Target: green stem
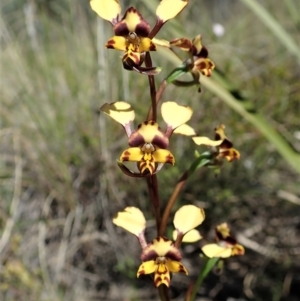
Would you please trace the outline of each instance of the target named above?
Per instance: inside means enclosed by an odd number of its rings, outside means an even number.
[[[219,258],[210,258],[212,259],[208,259],[204,267],[198,277],[193,287],[191,294],[187,299],[189,301],[194,301],[198,291],[201,286],[203,282],[203,281],[215,265],[218,262]]]

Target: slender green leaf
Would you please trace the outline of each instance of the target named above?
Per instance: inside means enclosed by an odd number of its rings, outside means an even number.
[[[287,49],[289,52],[297,57],[299,64],[300,62],[300,50],[299,48],[293,39],[290,35],[280,24],[260,3],[254,0],[240,0],[257,15],[256,16],[260,18],[263,23],[267,26],[278,39]],[[298,14],[299,12],[299,7],[298,9]]]
[[[194,301],[196,296],[197,292],[201,286],[203,281],[212,269],[216,264],[218,262],[219,258],[211,258],[209,259],[208,259],[204,267],[198,277],[195,284],[194,283],[193,289],[191,295],[186,299],[189,301]]]

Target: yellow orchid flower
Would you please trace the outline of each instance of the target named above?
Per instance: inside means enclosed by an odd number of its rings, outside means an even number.
[[[152,67],[141,67],[144,61],[145,52],[155,51],[156,47],[152,40],[157,32],[158,32],[165,22],[174,17],[181,12],[184,7],[188,4],[188,0],[162,0],[159,5],[156,12],[157,18],[156,24],[152,31],[150,29],[150,25],[134,7],[131,7],[127,9],[122,19],[120,19],[121,6],[119,0],[91,0],[90,3],[92,9],[102,18],[110,22],[113,26],[115,35],[106,42],[106,48],[114,49],[124,51],[124,55],[122,59],[124,68],[128,70],[133,70],[146,75],[156,75],[160,70],[160,68]]]
[[[144,215],[138,208],[132,207],[128,207],[117,214],[113,220],[113,223],[135,235],[139,240],[142,249],[141,260],[143,261],[137,272],[137,277],[147,274],[154,274],[154,283],[156,287],[163,284],[169,287],[170,281],[171,273],[183,273],[188,274],[186,268],[180,263],[181,257],[182,259],[180,252],[173,242],[167,238],[160,236],[153,240],[151,243],[147,244],[144,235],[146,225],[146,221]],[[178,209],[175,214],[173,222],[176,229],[176,233],[180,236],[188,235],[195,230],[194,228],[201,224],[205,217],[203,209],[193,205],[185,205]]]
[[[201,35],[197,35],[192,41],[186,38],[178,38],[170,41],[170,45],[180,48],[180,49],[189,53],[191,57],[191,60],[187,60],[187,63],[189,63],[189,69],[196,81],[199,82],[200,74],[202,74],[208,77],[212,75],[212,70],[216,67],[212,60],[208,58],[208,51],[206,47],[202,45],[202,39]]]
[[[215,140],[212,140],[207,137],[202,136],[198,136],[192,137],[193,141],[198,145],[206,145],[212,147],[211,153],[212,155],[212,161],[209,165],[215,165],[217,166],[222,164],[222,160],[224,157],[227,161],[231,162],[240,158],[240,154],[237,150],[233,148],[233,142],[229,141],[225,134],[225,126],[222,124],[215,128]]]
[[[230,234],[230,230],[226,222],[222,224],[218,225],[215,230],[216,232],[216,239],[217,243],[209,244],[203,246],[202,249],[203,253],[208,257],[211,258],[215,257],[226,258],[237,255],[244,255],[245,251],[243,246],[237,243],[236,239],[231,236]]]
[[[155,121],[146,121],[140,124],[136,130],[132,130],[132,126],[135,115],[133,110],[129,104],[125,102],[117,102],[109,104],[105,104],[99,109],[121,124],[124,128],[128,137],[128,142],[130,147],[121,153],[119,166],[124,173],[134,176],[142,177],[157,173],[165,162],[166,163],[175,164],[175,159],[172,153],[167,149],[169,144],[169,139],[173,132],[178,128],[178,133],[186,135],[195,135],[195,131],[190,126],[182,126],[192,117],[192,111],[190,107],[182,106],[174,102],[167,102],[163,103],[161,108],[162,116],[166,124],[166,129],[164,132]],[[137,174],[128,170],[125,166],[120,163],[126,161],[136,162],[140,173]]]

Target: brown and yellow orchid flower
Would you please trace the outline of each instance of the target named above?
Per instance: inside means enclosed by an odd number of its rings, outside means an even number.
[[[215,140],[212,140],[207,137],[203,137],[197,136],[192,138],[197,145],[206,145],[211,147],[211,161],[209,165],[214,166],[220,166],[222,163],[224,157],[227,161],[232,162],[232,161],[240,158],[240,154],[237,150],[233,148],[233,142],[229,141],[225,134],[225,126],[222,124],[215,128]]]
[[[144,235],[146,225],[146,221],[144,215],[138,208],[132,207],[128,207],[121,212],[119,212],[113,220],[113,223],[123,228],[133,234],[137,237],[143,250],[141,256],[142,263],[139,268],[137,273],[137,277],[147,274],[154,274],[154,283],[157,288],[160,284],[164,284],[169,287],[170,283],[171,273],[183,273],[188,274],[187,269],[180,263],[181,257],[182,259],[180,252],[174,243],[174,242],[164,237],[159,236],[147,245]],[[196,227],[202,223],[205,217],[203,209],[192,205],[184,205],[175,213],[174,224],[178,238],[182,239],[185,234],[191,233],[194,229]]]
[[[121,8],[119,0],[91,0],[90,3],[92,9],[102,18],[110,22],[113,26],[115,35],[106,42],[106,48],[115,49],[125,51],[122,60],[124,68],[128,70],[133,70],[146,75],[156,75],[160,70],[160,68],[152,67],[141,67],[144,61],[145,52],[155,51],[156,47],[152,40],[165,22],[179,14],[188,3],[188,0],[162,0],[159,5],[156,11],[157,21],[152,31],[150,29],[150,25],[134,7],[128,8],[121,20],[120,17]]]
[[[192,112],[191,107],[181,106],[174,102],[166,102],[162,104],[161,109],[162,116],[166,124],[166,129],[164,132],[155,121],[146,121],[140,124],[136,130],[132,130],[133,121],[135,117],[134,112],[130,105],[130,104],[121,101],[109,104],[104,104],[100,109],[123,126],[127,135],[130,148],[125,150],[120,157],[120,161],[118,164],[123,172],[134,177],[144,177],[156,173],[162,167],[165,162],[174,165],[175,159],[172,153],[167,149],[169,144],[169,139],[173,132],[179,134],[190,136],[191,135],[195,135],[195,131],[185,123],[191,118]],[[121,163],[125,161],[137,162],[139,173],[132,172]]]
[[[244,255],[245,251],[243,246],[237,243],[236,239],[231,236],[230,234],[230,230],[226,222],[222,224],[218,225],[215,230],[216,232],[216,244],[209,244],[205,245],[202,247],[202,251],[206,256],[210,258],[217,257],[222,258],[226,258],[237,255]]]
[[[179,250],[175,247],[173,242],[166,238],[162,237],[158,237],[151,242],[143,251],[141,257],[143,262],[140,266],[137,273],[137,277],[147,274],[154,274],[154,283],[157,288],[160,284],[165,284],[168,288],[170,285],[170,273],[184,273],[187,275],[188,273],[185,267],[180,263],[181,257]]]
[[[190,58],[185,61],[185,65],[187,65],[188,69],[191,73],[193,77],[195,82],[199,83],[200,77],[200,73],[208,77],[212,75],[212,70],[216,67],[212,60],[208,58],[208,51],[206,47],[202,45],[202,39],[201,35],[197,35],[192,41],[186,38],[178,38],[170,41],[170,46],[175,46],[179,48],[184,51],[188,52],[190,54]],[[184,82],[176,81],[178,85],[182,84],[183,86]]]

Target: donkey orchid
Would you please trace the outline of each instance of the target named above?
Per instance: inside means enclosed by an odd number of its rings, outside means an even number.
[[[143,261],[137,272],[137,277],[147,274],[154,274],[154,284],[157,287],[163,284],[169,287],[171,277],[170,273],[183,273],[187,275],[188,273],[185,267],[180,262],[182,258],[179,249],[176,247],[174,242],[165,237],[159,236],[147,245],[144,234],[146,226],[146,220],[142,212],[137,207],[128,207],[117,214],[113,220],[113,223],[122,228],[135,235],[138,239],[142,248],[141,260]],[[175,214],[173,222],[179,239],[183,239],[184,235],[196,229],[193,229],[201,224],[205,218],[204,209],[192,205],[184,205]]]
[[[162,166],[165,163],[175,164],[175,159],[172,153],[167,149],[169,144],[169,139],[173,132],[185,135],[195,135],[195,132],[192,128],[185,124],[192,116],[192,111],[190,107],[182,106],[170,101],[162,104],[161,109],[162,116],[166,124],[166,129],[164,132],[155,121],[146,121],[140,124],[136,130],[132,130],[133,121],[135,117],[134,111],[128,103],[120,101],[118,102],[103,105],[100,110],[104,112],[123,126],[127,135],[130,148],[125,150],[120,157],[119,167],[121,168],[124,173],[138,177],[144,177],[156,173]],[[140,173],[135,173],[127,169],[122,163],[125,161],[136,162]]]
[[[141,67],[144,61],[145,53],[151,51],[155,51],[156,47],[152,40],[152,39],[160,29],[166,21],[173,18],[182,11],[184,7],[188,4],[188,0],[162,0],[157,8],[156,13],[157,19],[156,24],[152,31],[150,29],[150,25],[134,7],[131,7],[127,9],[122,19],[120,19],[121,6],[119,0],[91,0],[90,4],[93,10],[102,18],[110,22],[113,27],[115,35],[106,42],[106,48],[114,49],[124,51],[124,54],[122,60],[124,68],[128,70],[133,70],[146,75],[156,75],[160,70],[160,68],[152,67]]]

